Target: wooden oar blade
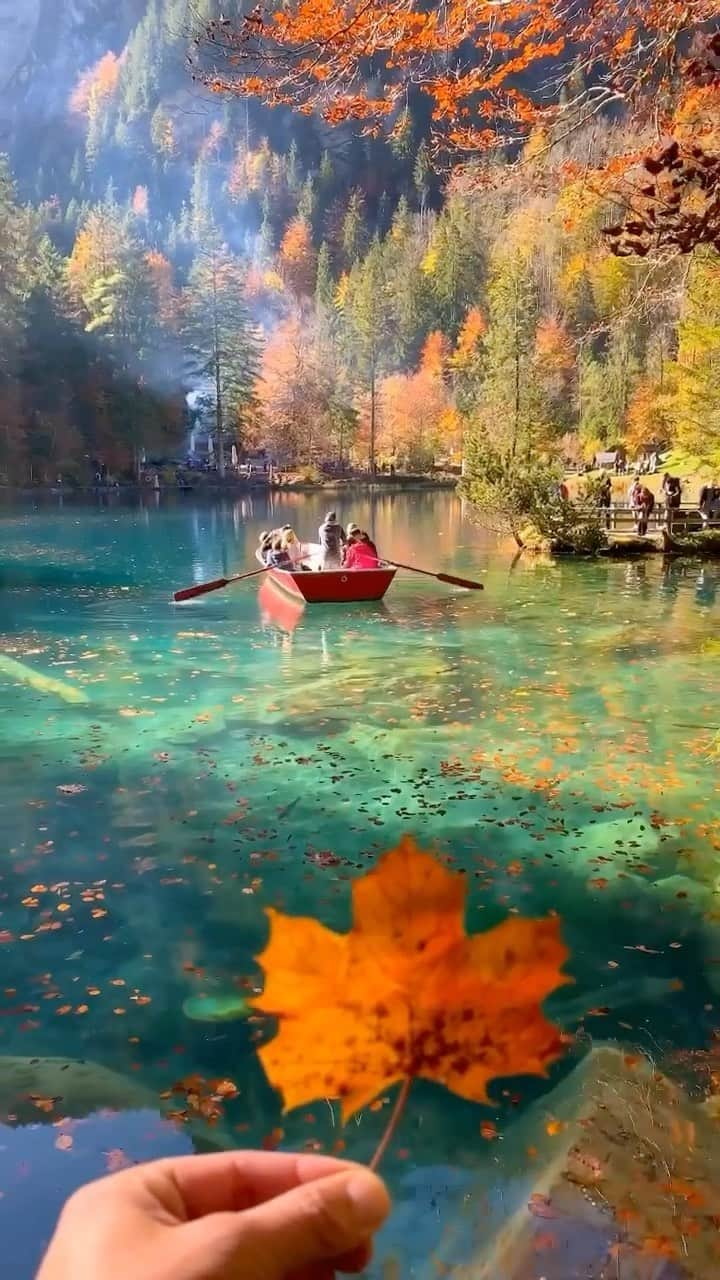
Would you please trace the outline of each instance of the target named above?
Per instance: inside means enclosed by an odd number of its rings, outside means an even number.
[[[457,586],[472,590],[484,590],[484,584],[475,581],[462,578],[440,572],[435,575],[438,580],[448,584]]]
[[[222,578],[210,582],[206,582],[198,585],[180,590],[174,593],[173,598],[174,602],[181,602],[222,588],[228,585],[228,579]]]

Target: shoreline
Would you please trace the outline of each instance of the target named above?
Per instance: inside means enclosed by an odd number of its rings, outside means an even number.
[[[125,496],[142,497],[226,496],[273,495],[303,493],[350,493],[377,490],[393,492],[422,491],[448,491],[457,488],[458,480],[455,476],[396,476],[379,475],[372,477],[354,477],[313,482],[302,481],[285,483],[265,480],[255,481],[241,478],[211,479],[204,476],[186,485],[161,484],[159,490],[148,484],[128,481],[115,485],[85,485],[61,486],[50,484],[0,486],[0,500],[27,499],[46,497],[69,499],[94,497],[106,499]]]

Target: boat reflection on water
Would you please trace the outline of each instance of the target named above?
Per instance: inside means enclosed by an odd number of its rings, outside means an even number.
[[[307,606],[304,600],[291,596],[279,587],[269,577],[264,579],[258,591],[258,600],[261,623],[269,631],[272,644],[280,649],[286,659],[301,660],[303,656],[313,655],[320,668],[326,667],[334,658],[347,661],[348,644],[352,646],[354,637],[364,632],[369,624],[396,624],[396,619],[383,600],[351,603],[340,607],[336,604]]]
[[[278,588],[271,579],[266,577],[259,588],[258,596],[261,618],[264,625],[273,625],[287,634],[292,634],[305,614],[307,604],[299,597],[292,597],[287,593]]]

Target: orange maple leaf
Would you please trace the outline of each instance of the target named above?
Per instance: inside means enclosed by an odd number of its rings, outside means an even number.
[[[270,909],[271,938],[259,959],[266,973],[265,993],[254,1002],[256,1009],[279,1017],[279,1034],[258,1052],[269,1080],[283,1095],[286,1111],[323,1096],[340,1098],[344,1120],[392,1085],[418,1076],[441,1084],[467,1099],[485,1103],[487,1084],[497,1076],[543,1074],[562,1051],[561,1031],[544,1017],[539,1005],[554,989],[570,980],[559,971],[569,956],[555,918],[534,920],[512,917],[486,933],[468,936],[464,927],[466,882],[406,837],[352,886],[354,924],[348,934],[335,933],[312,918],[292,918]]]

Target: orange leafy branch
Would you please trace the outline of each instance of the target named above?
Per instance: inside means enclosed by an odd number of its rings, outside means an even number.
[[[568,957],[557,919],[509,919],[484,934],[467,935],[464,924],[467,889],[465,880],[406,837],[352,886],[353,924],[348,934],[335,933],[312,918],[293,918],[270,909],[270,939],[259,959],[266,973],[265,991],[254,1007],[279,1019],[279,1032],[259,1053],[271,1084],[282,1093],[286,1111],[323,1096],[339,1098],[345,1120],[387,1088],[419,1077],[439,1083],[468,1100],[487,1103],[487,1084],[499,1076],[544,1073],[562,1051],[562,1033],[541,1013],[542,1000],[569,979],[560,972]]]
[[[363,122],[366,133],[392,120],[412,83],[428,100],[437,141],[454,153],[479,151],[520,141],[540,119],[558,124],[560,135],[612,104],[651,114],[659,95],[675,83],[677,60],[692,38],[717,19],[717,0],[596,0],[588,6],[565,0],[450,0],[441,6],[427,6],[415,0],[290,0],[271,12],[259,4],[242,18],[212,20],[199,35],[191,62],[194,76],[216,91],[257,95],[270,105],[287,104],[302,112],[316,112],[330,123],[353,119]],[[585,88],[571,88],[578,72],[585,78]],[[572,90],[562,103],[561,85]],[[384,68],[379,93],[377,75]]]

